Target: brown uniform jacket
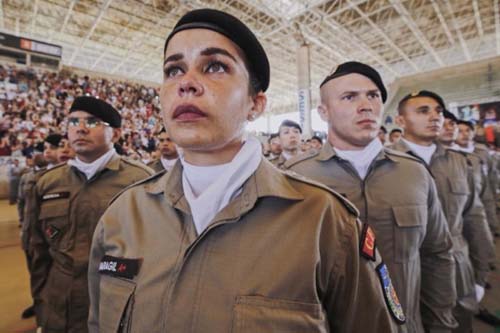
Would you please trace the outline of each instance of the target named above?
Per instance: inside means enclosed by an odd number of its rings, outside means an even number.
[[[38,324],[44,328],[44,332],[83,332],[87,331],[88,307],[87,272],[90,247],[94,229],[112,197],[127,186],[153,174],[152,170],[143,165],[115,155],[103,170],[87,181],[85,175],[73,167],[63,164],[53,168],[41,175],[36,184],[34,194],[32,235],[30,244],[33,254],[31,281],[33,297],[35,301]]]
[[[487,148],[482,146],[476,145],[473,154],[477,155],[480,160],[481,182],[480,197],[485,207],[488,222],[490,229],[493,233],[498,230],[498,224],[496,210],[496,191],[498,175],[497,176],[498,171],[495,164],[496,162],[493,156],[490,156]]]
[[[451,253],[452,244],[446,220],[442,211],[434,181],[425,166],[414,158],[405,154],[385,148],[378,155],[371,164],[364,180],[360,178],[357,172],[350,162],[337,156],[331,144],[327,142],[320,151],[311,151],[286,162],[285,167],[322,183],[347,197],[360,211],[360,219],[374,228],[377,238],[377,246],[388,267],[407,318],[407,327],[409,332],[424,332],[424,325],[427,330],[437,329],[441,332],[447,329],[451,331],[456,325],[452,312],[456,299],[454,260]]]
[[[361,225],[356,218],[357,210],[326,188],[280,172],[264,159],[257,170],[245,183],[240,194],[221,211],[202,234],[197,236],[189,207],[182,190],[182,166],[178,162],[170,173],[157,175],[126,190],[111,204],[99,223],[94,236],[89,267],[89,287],[91,303],[89,322],[89,332],[116,332],[120,326],[125,332],[253,332],[397,332],[397,325],[384,301],[384,295],[391,295],[382,291],[381,282],[389,279],[379,279],[376,268],[382,269],[380,256],[374,252],[375,262],[360,256],[360,241]],[[126,269],[120,264],[134,265],[140,263],[139,269]]]
[[[23,200],[22,209],[22,215],[20,212],[20,217],[22,221],[22,231],[21,242],[23,250],[27,251],[31,251],[30,248],[31,228],[33,217],[33,206],[34,202],[33,197],[33,192],[37,180],[47,169],[43,168],[36,171],[32,169],[27,173],[22,176],[20,186],[20,196],[22,190],[22,202]]]
[[[475,311],[477,307],[474,283],[484,286],[489,269],[488,264],[489,257],[488,249],[480,245],[489,237],[485,233],[486,218],[484,208],[476,191],[473,171],[471,166],[464,154],[453,150],[444,148],[441,144],[437,144],[437,148],[432,157],[429,168],[434,177],[442,207],[447,220],[453,243],[453,254],[456,264],[456,282],[458,301],[464,308]],[[404,141],[402,140],[395,144],[391,148],[417,156]]]
[[[280,155],[271,159],[269,159],[269,163],[270,162],[275,166],[280,169],[284,169],[284,165],[286,161],[285,156],[284,158],[283,154],[280,154]]]
[[[163,164],[162,164],[160,159],[155,159],[157,160],[151,161],[151,162],[147,164],[147,166],[154,170],[156,173],[165,170]]]

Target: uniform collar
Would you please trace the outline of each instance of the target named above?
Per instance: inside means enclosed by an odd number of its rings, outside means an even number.
[[[119,170],[120,162],[120,157],[116,152],[113,157],[111,159],[106,165],[105,168],[116,171],[117,170]]]
[[[316,159],[320,161],[327,161],[333,158],[337,155],[333,147],[328,140],[326,142],[321,149]],[[373,161],[377,161],[387,159],[397,163],[398,161],[399,160],[393,158],[389,153],[388,155],[385,146],[377,155]]]
[[[304,198],[302,194],[298,192],[290,185],[286,175],[279,171],[269,162],[265,159],[262,159],[261,163],[254,174],[248,179],[243,187],[242,192],[234,201],[243,200],[244,206],[251,208],[258,198],[267,197],[276,197],[291,200],[303,200]],[[172,206],[176,206],[184,195],[182,185],[182,165],[178,161],[169,173],[165,173],[146,185],[146,191],[151,194],[156,195],[165,193],[167,199]]]

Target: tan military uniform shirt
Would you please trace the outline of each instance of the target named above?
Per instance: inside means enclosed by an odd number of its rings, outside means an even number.
[[[154,170],[156,172],[160,172],[164,170],[165,170],[162,163],[160,159],[157,159],[149,163],[148,164],[147,166]]]
[[[378,253],[373,249],[374,261],[360,256],[361,226],[356,218],[357,212],[351,205],[323,187],[282,173],[264,159],[257,170],[245,183],[240,194],[221,211],[202,234],[197,236],[190,209],[182,190],[182,166],[178,162],[171,172],[153,177],[125,191],[110,206],[99,223],[94,236],[89,268],[90,304],[89,332],[116,332],[119,328],[126,332],[215,332],[397,332],[397,325],[384,301],[384,295],[393,301],[388,275]],[[381,286],[383,280],[388,292],[384,293]],[[397,310],[397,302],[391,305]]]
[[[360,219],[374,228],[377,238],[377,246],[389,270],[407,317],[407,327],[409,332],[424,332],[424,325],[427,330],[439,329],[440,331],[450,330],[457,325],[451,313],[456,301],[456,294],[454,276],[455,269],[451,250],[452,244],[446,220],[442,211],[434,181],[425,166],[414,158],[399,152],[384,148],[372,162],[365,179],[361,179],[350,162],[339,157],[328,141],[320,151],[312,151],[286,162],[285,167],[322,183],[347,197],[360,211]]]
[[[472,168],[464,154],[450,149],[445,149],[441,144],[437,144],[437,148],[432,157],[429,168],[434,177],[442,207],[447,220],[453,243],[453,254],[456,264],[456,282],[458,301],[464,308],[474,311],[477,307],[474,283],[484,286],[489,268],[488,263],[488,249],[480,245],[487,239],[487,225],[484,208],[475,189],[474,177]],[[416,154],[401,140],[390,148],[411,154]]]
[[[141,164],[115,155],[103,170],[87,181],[86,176],[75,168],[65,164],[55,167],[41,175],[36,184],[34,192],[34,220],[30,245],[33,251],[32,274],[32,290],[37,310],[37,322],[44,328],[44,332],[87,332],[88,304],[87,279],[88,259],[92,237],[96,225],[112,197],[127,186],[153,174],[152,170]]]
[[[270,162],[275,166],[280,169],[283,169],[284,163],[286,162],[286,158],[282,155],[284,154],[281,154],[277,157],[275,157],[271,159],[269,159],[269,163]]]
[[[481,180],[480,197],[485,207],[488,223],[492,233],[498,231],[498,224],[496,210],[496,191],[498,175],[497,174],[497,169],[495,165],[495,160],[489,153],[487,148],[483,146],[477,145],[472,153],[479,157],[480,161]]]

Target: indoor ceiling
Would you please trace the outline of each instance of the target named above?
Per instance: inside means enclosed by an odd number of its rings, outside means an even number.
[[[0,31],[61,45],[63,49],[63,64],[97,72],[157,83],[162,81],[162,54],[165,37],[182,14],[191,9],[207,7],[220,9],[235,15],[250,26],[264,46],[270,58],[272,75],[268,94],[271,112],[279,113],[297,110],[297,50],[304,41],[310,45],[311,86],[314,101],[317,97],[317,87],[324,77],[339,63],[350,60],[367,62],[380,70],[387,84],[400,77],[500,55],[500,0],[335,0],[331,1],[271,0],[146,0],[142,1],[126,0],[3,0],[0,4]]]

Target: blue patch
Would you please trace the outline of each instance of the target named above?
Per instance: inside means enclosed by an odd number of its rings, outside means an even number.
[[[405,315],[391,280],[388,269],[385,263],[381,263],[376,269],[381,283],[386,303],[389,309],[391,314],[398,323],[401,324],[405,323],[406,319]]]

